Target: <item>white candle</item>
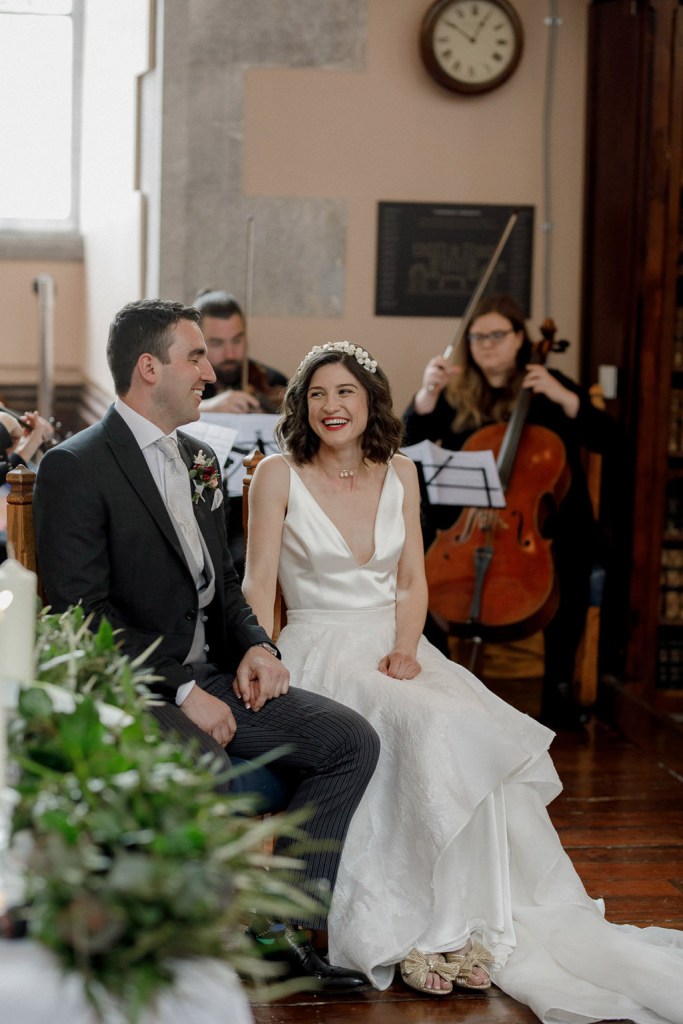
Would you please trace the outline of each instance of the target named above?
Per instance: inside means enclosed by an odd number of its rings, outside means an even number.
[[[6,786],[6,725],[7,707],[13,707],[16,703],[18,685],[30,683],[34,677],[35,628],[37,584],[36,575],[22,566],[16,560],[10,559],[0,565],[0,794]]]
[[[2,815],[2,808],[1,803],[6,784],[7,741],[6,711],[4,701],[4,692],[0,689],[0,815]],[[2,614],[0,611],[0,622]]]
[[[2,614],[0,621],[0,678],[5,684],[9,681],[26,685],[34,680],[34,662],[37,580],[36,575],[15,560],[9,559],[0,565],[0,610]]]

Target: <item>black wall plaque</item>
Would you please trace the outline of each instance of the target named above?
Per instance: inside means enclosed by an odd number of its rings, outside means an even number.
[[[375,314],[386,316],[458,317],[462,316],[512,213],[517,209],[519,216],[484,294],[508,293],[518,301],[526,317],[530,316],[533,225],[534,206],[469,205],[381,202],[378,207],[377,264]]]

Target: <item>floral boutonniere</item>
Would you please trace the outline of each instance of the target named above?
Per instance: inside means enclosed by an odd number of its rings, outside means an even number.
[[[189,472],[189,476],[193,483],[194,491],[192,498],[193,503],[197,504],[200,500],[205,501],[203,491],[207,488],[214,490],[218,487],[219,479],[219,474],[215,462],[215,458],[207,458],[201,449],[197,455],[193,465]]]

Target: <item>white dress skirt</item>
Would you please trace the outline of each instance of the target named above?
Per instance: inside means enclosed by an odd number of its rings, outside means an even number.
[[[366,972],[378,989],[390,986],[396,965],[413,947],[430,952],[458,949],[472,934],[494,954],[493,982],[549,1024],[628,1019],[644,1024],[683,1023],[683,933],[670,929],[618,926],[605,921],[603,903],[590,897],[564,851],[545,807],[562,789],[548,750],[554,733],[496,697],[472,673],[448,660],[422,637],[417,655],[423,671],[413,680],[393,680],[376,670],[381,659],[394,648],[396,571],[404,542],[403,485],[389,465],[376,514],[374,556],[358,566],[344,539],[292,468],[282,543],[280,581],[287,608],[287,624],[277,641],[295,684],[353,707],[371,722],[382,740],[379,764],[348,831],[329,917],[330,961]]]

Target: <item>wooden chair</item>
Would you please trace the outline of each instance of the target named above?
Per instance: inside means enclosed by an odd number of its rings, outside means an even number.
[[[246,470],[243,480],[242,522],[245,541],[245,557],[248,543],[248,523],[249,491],[255,469],[264,456],[257,448],[242,460]],[[278,584],[276,588],[276,593],[274,610],[272,638],[275,642],[286,622],[286,607]]]

